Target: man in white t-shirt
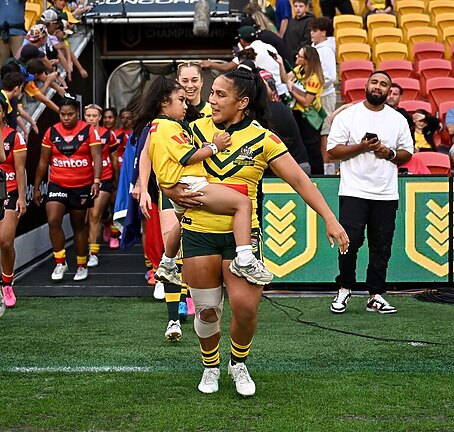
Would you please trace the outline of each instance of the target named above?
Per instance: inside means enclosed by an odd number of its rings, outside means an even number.
[[[347,253],[339,256],[339,275],[335,278],[340,288],[330,308],[333,313],[344,313],[351,296],[351,290],[355,288],[356,278],[357,252],[364,242],[366,224],[369,249],[369,262],[367,270],[366,283],[370,296],[365,309],[385,314],[398,312],[381,295],[386,292],[385,285],[387,268],[390,257],[398,202],[398,174],[397,165],[410,161],[413,151],[413,142],[407,121],[400,113],[385,104],[391,85],[391,78],[386,72],[378,71],[371,74],[366,85],[366,100],[342,111],[335,117],[328,137],[327,150],[332,159],[341,161],[340,168],[341,175],[339,193],[339,220],[350,238],[350,244]]]

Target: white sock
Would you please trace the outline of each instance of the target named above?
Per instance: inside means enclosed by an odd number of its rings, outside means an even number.
[[[237,261],[240,266],[246,266],[252,264],[256,259],[252,252],[252,245],[244,245],[242,246],[237,246],[236,249],[237,257]]]
[[[163,253],[161,260],[161,262],[166,264],[169,265],[175,266],[176,265],[176,261],[177,257],[170,258],[165,255],[165,253]]]

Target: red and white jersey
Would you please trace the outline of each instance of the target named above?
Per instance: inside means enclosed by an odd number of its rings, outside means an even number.
[[[123,157],[127,142],[132,132],[132,130],[126,130],[121,128],[114,131],[117,138],[118,146],[117,154],[118,154],[119,167],[121,168],[121,165],[123,161]]]
[[[114,132],[106,128],[100,126],[98,129],[100,140],[102,147],[102,171],[101,180],[104,181],[112,179],[113,175],[113,169],[110,157],[111,153],[117,150],[118,146],[117,138]]]
[[[4,142],[4,147],[6,156],[6,160],[0,164],[0,168],[6,173],[7,185],[7,193],[18,189],[14,159],[14,154],[18,152],[22,152],[27,150],[26,144],[22,136],[13,129],[7,126],[2,126],[1,132],[3,136]]]
[[[50,171],[49,180],[57,184],[62,187],[71,188],[76,188],[91,185],[94,180],[94,174],[90,149],[91,145],[100,145],[100,139],[96,130],[90,125],[83,121],[79,120],[73,129],[67,129],[60,123],[50,127],[46,132],[43,139],[42,146],[50,148],[51,152]]]

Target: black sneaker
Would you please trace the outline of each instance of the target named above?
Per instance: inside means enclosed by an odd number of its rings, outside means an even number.
[[[396,313],[397,309],[389,304],[381,295],[377,294],[374,295],[374,296],[370,298],[367,304],[366,309],[367,311],[372,312],[378,312],[382,314],[389,314]]]
[[[351,298],[351,290],[343,288],[340,288],[337,295],[336,296],[332,303],[331,302],[330,310],[334,313],[340,314],[345,312],[347,305]]]

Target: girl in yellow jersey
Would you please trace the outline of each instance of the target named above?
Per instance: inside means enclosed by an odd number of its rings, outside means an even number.
[[[221,332],[221,320],[223,305],[222,283],[226,287],[232,312],[230,328],[231,355],[228,370],[235,382],[237,392],[245,397],[255,394],[255,385],[244,363],[248,355],[257,324],[258,309],[262,288],[234,275],[230,270],[232,260],[235,256],[235,240],[232,233],[232,217],[210,214],[199,208],[197,200],[199,193],[186,191],[184,186],[178,184],[169,189],[163,189],[164,193],[178,204],[188,208],[182,219],[183,271],[196,307],[194,326],[200,342],[204,371],[198,389],[205,394],[217,392],[220,373],[219,343]],[[257,203],[256,198],[258,185],[266,168],[270,167],[280,177],[292,186],[308,204],[325,220],[328,239],[333,246],[337,240],[341,253],[345,252],[348,246],[348,237],[318,190],[290,155],[281,140],[269,130],[265,129],[267,114],[267,93],[261,78],[246,71],[236,70],[220,76],[214,81],[209,101],[212,108],[212,117],[196,120],[191,126],[198,146],[225,130],[231,137],[231,145],[224,151],[212,156],[203,162],[211,183],[219,183],[235,188],[251,198],[255,210]],[[255,212],[251,221],[254,251],[260,258],[261,238],[258,221]]]
[[[233,216],[233,229],[237,246],[237,256],[232,264],[232,271],[240,277],[244,277],[257,284],[264,285],[271,282],[273,275],[265,269],[263,263],[254,256],[251,241],[251,231],[250,222],[252,207],[251,200],[231,188],[209,184],[206,178],[207,174],[202,162],[216,153],[224,151],[230,144],[230,134],[223,132],[213,135],[200,149],[194,146],[191,131],[182,123],[187,110],[185,91],[177,82],[161,76],[155,79],[143,98],[143,109],[152,119],[149,133],[143,155],[148,155],[160,187],[170,188],[179,183],[186,184],[190,190],[204,192],[199,202],[208,212]],[[171,259],[177,255],[180,243],[180,227],[177,223],[165,243],[165,256]],[[163,261],[154,276],[161,280],[173,283],[178,281],[174,278],[176,267],[175,261]],[[141,207],[146,217],[149,202],[141,196]],[[175,211],[180,218],[186,209],[174,204]],[[147,189],[148,179],[143,180],[143,173],[140,173],[142,191]]]

